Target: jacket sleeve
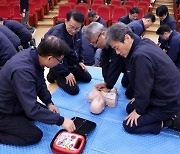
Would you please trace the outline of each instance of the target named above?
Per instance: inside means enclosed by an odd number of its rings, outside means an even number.
[[[79,55],[78,59],[79,57],[79,62],[84,62],[83,59],[83,53],[82,40],[82,36],[81,38],[81,42],[79,50]]]
[[[168,55],[172,60],[175,64],[177,59],[177,58],[180,51],[180,46],[178,42],[180,40],[172,40],[170,46],[170,50],[169,48],[167,55],[168,53]]]
[[[27,116],[35,120],[36,120],[49,124],[55,124],[60,125],[63,123],[64,119],[64,118],[57,113],[55,113],[44,107],[38,102],[37,101],[37,87],[36,82],[34,76],[29,72],[31,71],[21,70],[16,70],[11,77],[12,80],[11,81],[15,92]],[[41,90],[41,93],[45,91],[43,90]],[[44,94],[43,97],[44,96],[48,93],[44,93]],[[42,86],[42,88],[47,88],[43,86]],[[49,101],[51,100],[49,97]],[[21,81],[21,85],[20,83]],[[42,97],[42,95],[40,96]]]
[[[124,62],[123,57],[120,56],[115,53],[115,51],[110,51],[112,52],[111,56],[110,56],[105,53],[103,53],[102,58],[102,67],[104,80],[107,85],[108,90],[109,89],[112,89],[115,84],[117,81],[119,76],[122,71],[122,70],[124,67]]]
[[[132,57],[131,66],[131,81],[134,91],[135,103],[134,101],[135,108],[138,114],[142,114],[145,113],[146,110],[150,103],[150,95],[153,87],[154,81],[154,73],[151,61],[146,57],[144,56],[135,56],[137,57]]]
[[[176,30],[177,31],[178,30],[177,25],[178,24],[174,21],[172,21],[170,27],[172,30]]]

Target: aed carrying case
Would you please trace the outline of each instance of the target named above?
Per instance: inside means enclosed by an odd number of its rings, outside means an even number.
[[[72,120],[74,120],[74,123],[76,127],[76,129],[74,132],[70,133],[63,129],[59,131],[58,132],[55,136],[51,142],[50,146],[52,150],[55,154],[80,154],[84,151],[83,150],[86,143],[86,137],[91,131],[95,129],[96,125],[97,124],[93,122],[79,117],[73,117]]]

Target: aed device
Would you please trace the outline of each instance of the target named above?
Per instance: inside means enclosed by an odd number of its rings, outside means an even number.
[[[96,125],[97,124],[93,122],[79,117],[73,117],[72,120],[73,120],[76,127],[76,129],[74,132],[70,133],[63,129],[59,131],[58,132],[53,139],[50,145],[50,146],[52,150],[55,154],[81,154],[83,151],[84,147],[86,143],[86,137],[91,131],[95,129]]]

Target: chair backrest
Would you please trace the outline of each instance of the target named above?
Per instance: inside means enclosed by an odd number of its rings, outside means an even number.
[[[150,1],[152,0],[141,0],[141,2],[148,2],[146,3],[150,4]]]
[[[60,4],[58,10],[58,18],[59,20],[63,20],[66,19],[66,14],[72,9],[70,4]]]
[[[76,5],[75,3],[71,3],[67,2],[69,3],[64,3],[70,5],[72,9],[74,9]]]
[[[12,19],[17,21],[21,22],[21,18],[22,18],[20,14],[20,8],[19,4],[15,4],[17,5],[14,5],[13,11],[14,13]]]
[[[44,5],[48,3],[48,1],[46,0],[42,0],[42,4]]]
[[[0,0],[0,4],[5,4],[6,3],[5,0]]]
[[[125,7],[121,6],[122,7],[118,7],[114,8],[114,10],[112,16],[112,23],[113,23],[117,22],[120,17],[127,15],[127,9]]]
[[[105,6],[99,6],[97,10],[97,14],[101,17],[107,22],[109,19],[110,21],[110,8],[108,6],[104,5]]]
[[[136,3],[134,2],[136,1],[126,1],[125,0],[124,5],[128,5],[132,7],[134,7]]]
[[[118,7],[116,5],[110,4],[106,6],[109,6],[110,10],[110,18],[112,18],[112,14],[115,7]]]
[[[39,1],[35,0],[32,0],[31,3],[32,3],[36,6],[34,7],[40,9],[43,7],[42,4],[42,0],[37,0]]]
[[[142,0],[126,0],[129,1],[131,1],[138,2]]]
[[[14,5],[13,11],[14,9],[13,13],[14,11],[13,17],[21,17],[20,12],[20,7],[18,4]]]
[[[31,14],[31,15],[35,13],[36,12],[35,9],[35,5],[36,4],[33,3],[29,4],[29,14]]]
[[[149,7],[150,4],[147,2],[140,1],[139,3],[138,1],[137,7],[144,6],[142,7],[146,7],[148,13]]]
[[[133,7],[129,5],[124,5],[122,6],[126,7],[127,11],[127,13],[129,13],[131,8]]]
[[[6,20],[6,19],[10,19],[12,17],[10,12],[9,5],[3,4],[5,5],[1,4],[0,7],[0,17],[1,17]]]
[[[145,10],[144,7],[138,7],[139,11],[138,19],[142,19],[143,18],[145,14]]]
[[[93,3],[91,4],[104,4],[104,0],[93,0]]]
[[[76,5],[74,9],[75,9],[81,12],[84,16],[84,18],[86,18],[88,13],[88,8],[89,10],[88,3],[87,5],[83,4],[85,5],[82,4],[78,4],[80,5]]]
[[[123,5],[121,3],[121,1],[117,0],[111,0],[110,4],[118,6],[119,6]]]
[[[77,4],[77,0],[69,0],[66,2],[71,3]]]
[[[92,3],[91,10],[93,10],[97,12],[98,7],[103,5],[101,4],[93,4]]]

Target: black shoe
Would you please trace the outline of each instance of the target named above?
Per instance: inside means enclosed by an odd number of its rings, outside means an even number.
[[[50,69],[48,74],[47,75],[47,79],[49,83],[55,83],[56,77],[52,70]]]
[[[172,126],[169,127],[169,128],[177,131],[180,132],[180,116],[178,115],[174,115],[176,116],[172,118]]]

